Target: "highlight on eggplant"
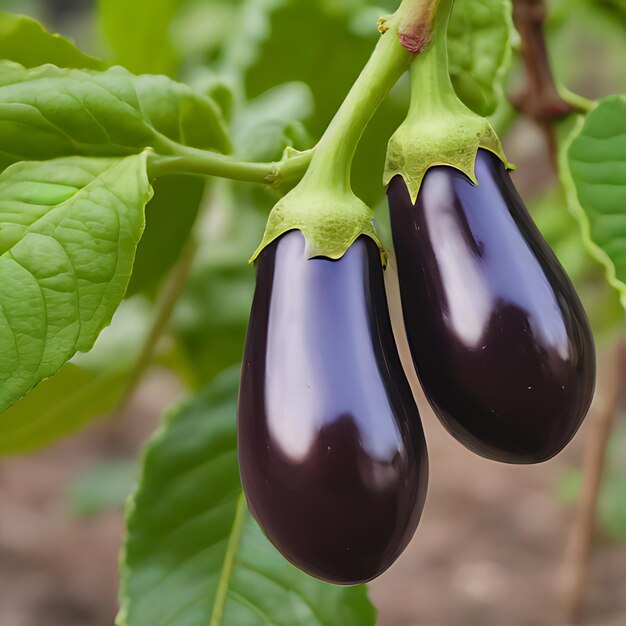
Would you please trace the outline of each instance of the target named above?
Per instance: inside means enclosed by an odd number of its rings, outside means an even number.
[[[288,560],[315,577],[338,584],[354,584],[369,581],[389,567],[408,544],[417,526],[425,499],[428,472],[426,446],[417,408],[400,362],[390,324],[379,248],[367,235],[358,238],[341,259],[307,258],[305,238],[300,231],[291,230],[265,248],[257,259],[257,282],[243,360],[238,411],[238,443],[241,478],[251,512],[274,545]]]
[[[488,151],[479,149],[476,162],[477,186],[464,174],[453,167],[439,166],[428,169],[414,205],[401,176],[396,176],[387,187],[404,320],[414,365],[429,402],[446,429],[468,448],[487,458],[510,463],[535,463],[545,461],[560,452],[575,434],[590,407],[595,383],[595,351],[589,323],[572,283],[533,222],[500,159]]]

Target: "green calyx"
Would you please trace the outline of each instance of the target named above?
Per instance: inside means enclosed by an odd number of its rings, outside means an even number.
[[[463,172],[476,184],[475,163],[478,150],[482,148],[491,152],[500,158],[507,168],[512,169],[504,153],[500,140],[488,121],[468,108],[456,95],[449,74],[446,41],[446,32],[453,0],[439,0],[438,9],[434,19],[432,40],[426,49],[414,59],[410,69],[412,94],[410,108],[406,119],[390,139],[384,175],[384,184],[388,185],[395,175],[403,176],[413,202],[416,200],[423,178],[430,167],[441,165],[453,167]]]
[[[395,175],[403,176],[413,203],[416,199],[425,174],[430,167],[441,165],[451,166],[463,172],[476,184],[475,165],[477,153],[480,148],[488,150],[500,158],[507,168],[512,169],[512,165],[508,163],[498,136],[487,120],[477,115],[457,99],[454,105],[427,116],[421,116],[416,119],[407,119],[397,130],[389,141],[383,184],[388,185]]]
[[[307,184],[295,188],[280,200],[271,211],[262,242],[250,260],[252,264],[263,249],[283,234],[292,230],[301,230],[306,240],[307,258],[322,257],[333,259],[340,259],[359,236],[364,235],[373,238],[384,256],[383,248],[373,226],[373,215],[371,209],[352,193],[338,193],[331,188],[313,190]]]

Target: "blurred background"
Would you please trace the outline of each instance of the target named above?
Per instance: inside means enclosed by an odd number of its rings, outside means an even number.
[[[245,261],[257,244],[274,197],[264,189],[228,183],[173,177],[159,181],[159,200],[148,207],[148,225],[127,299],[88,359],[109,368],[137,355],[164,288],[176,278],[177,262],[192,231],[197,244],[190,274],[153,360],[137,388],[120,399],[115,413],[45,450],[0,460],[0,626],[110,626],[117,610],[117,556],[123,532],[123,502],[134,486],[140,448],[157,426],[162,409],[240,359],[255,276]],[[624,335],[624,314],[615,293],[606,285],[601,268],[588,256],[558,184],[545,137],[537,125],[504,102],[493,117],[511,161],[519,166],[513,178],[540,226],[576,284],[593,324],[600,356],[598,391],[588,420],[565,452],[546,464],[528,467],[507,466],[477,458],[448,436],[431,413],[412,375],[425,426],[431,461],[431,483],[422,522],[411,545],[393,568],[370,586],[382,626],[549,626],[565,624],[562,583],[574,561],[567,557],[581,486],[581,463],[595,422],[609,413],[615,417],[597,509],[597,522],[580,623],[598,626],[624,626],[626,617],[626,366],[615,360]],[[367,58],[377,38],[376,18],[395,9],[396,2],[355,0],[193,0],[154,4],[155,15],[133,14],[133,0],[126,0],[128,21],[121,25],[106,8],[120,2],[79,0],[0,0],[0,9],[33,15],[50,30],[73,38],[85,52],[123,64],[135,72],[167,73],[213,94],[231,114],[236,152],[245,159],[277,159],[286,142],[300,149],[315,144]],[[626,12],[622,0],[552,0],[545,31],[555,75],[571,89],[589,98],[626,91]],[[388,237],[381,177],[387,140],[403,118],[408,102],[407,84],[400,83],[368,127],[355,164],[354,189],[376,209],[381,231]],[[522,89],[524,69],[516,53],[505,90],[512,96]],[[133,33],[146,20],[155,27],[151,45]],[[69,394],[49,410],[61,411],[82,401]],[[25,409],[39,410],[47,400],[35,397]],[[109,385],[93,386],[92,394],[114,393]],[[220,85],[228,85],[236,96],[231,101]]]

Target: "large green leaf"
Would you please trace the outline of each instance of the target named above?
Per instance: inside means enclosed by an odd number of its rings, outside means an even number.
[[[561,165],[562,177],[567,189],[570,208],[580,224],[585,242],[593,255],[605,266],[609,283],[618,290],[623,306],[626,307],[626,98],[619,96],[611,96],[600,101],[596,107],[581,120],[561,155]]]
[[[134,73],[163,73],[171,75],[175,71],[176,63],[169,36],[169,26],[180,0],[99,0],[99,16],[102,30],[112,49],[115,62],[122,64]]]
[[[455,89],[465,104],[481,115],[486,116],[494,112],[503,94],[503,82],[511,57],[511,43],[516,35],[512,22],[511,0],[456,0],[453,10],[448,32],[448,43],[450,71]]]
[[[124,302],[116,312],[110,326],[101,332],[94,347],[89,353],[76,355],[71,362],[66,364],[52,377],[42,382],[31,392],[0,414],[0,456],[29,452],[50,444],[63,437],[81,430],[92,420],[112,411],[126,388],[128,376],[136,359],[152,320],[152,309],[146,301],[135,298]]]
[[[26,16],[0,11],[0,59],[6,59],[17,62],[28,68],[50,63],[59,67],[94,69],[104,69],[105,65],[101,60],[84,54],[71,42],[56,34],[51,34],[40,24],[35,20]]]
[[[163,76],[134,76],[122,68],[115,67],[101,73],[86,70],[60,69],[53,66],[44,66],[28,70],[15,63],[5,62],[0,65],[0,155],[5,164],[32,159],[47,159],[71,155],[116,156],[139,152],[150,146],[167,152],[172,141],[201,148],[228,151],[230,146],[219,108],[211,99]]]
[[[131,272],[136,247],[144,227],[144,208],[152,193],[146,172],[146,153],[118,159],[70,157],[44,162],[22,162],[9,167],[0,176],[0,411],[6,409],[40,381],[52,375],[78,351],[89,351],[102,329],[108,325],[125,292]]]
[[[117,623],[121,626],[352,626],[374,625],[376,612],[367,600],[365,587],[337,587],[314,579],[298,571],[273,548],[247,513],[238,475],[237,465],[235,416],[239,368],[227,372],[188,403],[167,415],[164,426],[147,446],[139,489],[129,503],[127,514],[128,533],[122,563],[121,611]]]

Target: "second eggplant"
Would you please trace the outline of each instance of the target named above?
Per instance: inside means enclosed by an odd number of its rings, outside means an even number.
[[[427,398],[447,430],[470,449],[490,459],[512,463],[534,463],[546,460],[558,453],[574,436],[590,405],[595,383],[595,353],[589,322],[569,278],[539,232],[518,195],[502,162],[493,153],[480,149],[476,161],[476,186],[466,175],[452,167],[438,166],[428,169],[414,205],[401,175],[393,178],[388,189],[394,245],[396,253],[404,319],[413,360]]]

